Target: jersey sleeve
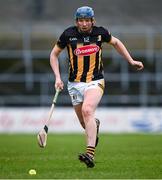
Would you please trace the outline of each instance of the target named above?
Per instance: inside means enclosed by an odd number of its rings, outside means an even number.
[[[112,35],[111,34],[107,29],[103,28],[103,32],[102,30],[103,34],[102,32],[102,38],[103,42],[105,42],[109,43],[111,40]]]
[[[65,31],[64,31],[59,38],[56,44],[62,49],[64,49],[66,47],[67,43],[65,33]]]

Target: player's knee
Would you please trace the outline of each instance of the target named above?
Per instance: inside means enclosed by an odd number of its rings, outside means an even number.
[[[88,117],[93,115],[94,109],[93,111],[93,106],[88,104],[86,106],[85,104],[82,108],[82,111],[83,117]]]

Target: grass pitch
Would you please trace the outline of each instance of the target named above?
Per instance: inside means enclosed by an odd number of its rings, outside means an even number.
[[[71,135],[67,134],[62,135],[54,134],[49,134],[48,139],[47,147],[43,149],[39,148],[37,144],[36,135],[8,135],[0,134],[0,179],[14,179],[34,179],[40,178],[49,179],[89,179],[107,179],[109,178],[114,179],[125,178],[134,179],[132,178],[141,179],[162,179],[162,135],[150,135],[122,134],[115,135],[111,134],[101,134],[99,144],[96,150],[96,165],[93,169],[86,168],[86,166],[78,161],[77,157],[79,152],[85,152],[85,139],[84,135],[72,134]],[[35,176],[28,175],[29,169],[34,169],[38,172]]]

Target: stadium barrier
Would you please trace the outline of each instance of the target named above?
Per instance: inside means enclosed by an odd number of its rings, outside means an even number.
[[[96,115],[101,121],[101,125],[100,132],[107,133],[134,133],[138,132],[155,133],[162,133],[162,108],[98,108]],[[0,133],[37,133],[43,126],[48,114],[49,108],[0,108]],[[56,108],[53,114],[49,130],[50,133],[80,133],[83,131],[72,108]]]

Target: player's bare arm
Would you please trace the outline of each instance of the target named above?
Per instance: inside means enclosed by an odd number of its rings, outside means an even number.
[[[63,49],[59,48],[56,44],[51,52],[50,57],[50,64],[55,75],[55,88],[58,89],[62,90],[64,85],[62,80],[61,79],[60,71],[59,70],[59,66],[58,57],[62,50]]]
[[[141,61],[137,61],[133,59],[132,58],[128,51],[124,45],[120,40],[113,36],[112,37],[110,43],[124,58],[128,61],[130,65],[131,65],[137,70],[142,70],[144,67],[142,62]]]

